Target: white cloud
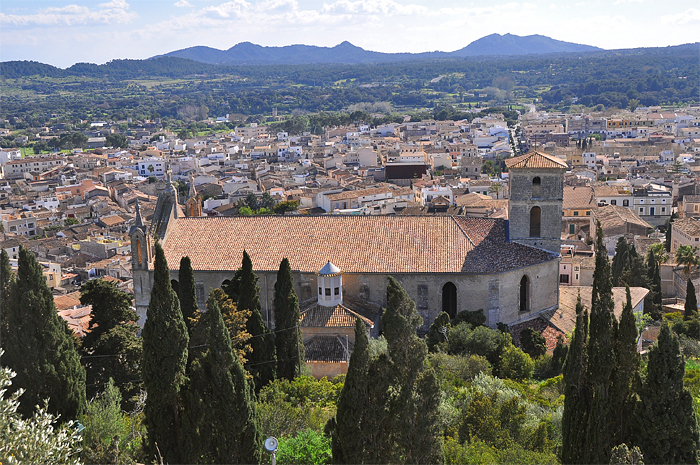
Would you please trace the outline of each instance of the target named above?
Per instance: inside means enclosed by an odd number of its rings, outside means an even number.
[[[52,7],[41,9],[38,13],[27,15],[5,14],[0,12],[0,24],[5,24],[18,26],[55,25],[69,26],[78,24],[99,23],[116,23],[121,24],[128,23],[138,16],[135,12],[128,12],[129,4],[124,0],[113,0],[98,5],[97,9],[91,9],[87,7],[73,4],[62,7]]]
[[[192,7],[192,5],[186,0],[181,0],[175,3],[174,4],[175,7]]]
[[[403,5],[391,0],[359,0],[355,1],[347,0],[338,0],[334,3],[330,4],[324,4],[321,11],[325,13],[367,14],[382,14],[386,16],[401,16],[421,14],[425,14],[430,11],[427,7],[415,4]]]
[[[700,10],[695,8],[691,8],[682,13],[673,15],[667,15],[661,18],[663,23],[670,25],[682,25],[680,26],[700,24]]]

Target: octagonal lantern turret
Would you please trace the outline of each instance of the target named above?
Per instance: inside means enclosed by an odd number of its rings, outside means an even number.
[[[342,295],[342,273],[340,269],[328,261],[318,273],[318,304],[322,306],[333,307],[342,304],[343,300]]]

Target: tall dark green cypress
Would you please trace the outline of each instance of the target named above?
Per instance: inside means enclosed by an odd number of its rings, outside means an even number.
[[[588,369],[588,312],[584,309],[579,295],[576,307],[576,324],[563,369],[563,379],[565,386],[564,410],[562,420],[562,463],[569,464],[588,463],[583,459],[586,454],[585,429],[588,419],[588,412],[590,404],[590,394],[586,377]]]
[[[690,278],[687,280],[686,297],[684,308],[684,319],[688,320],[698,316],[698,311],[697,298],[694,285]]]
[[[259,295],[258,278],[253,271],[252,261],[248,253],[244,250],[241,270],[237,274],[239,290],[239,294],[237,303],[240,310],[249,310],[251,315],[246,324],[247,330],[251,336],[250,343],[252,352],[246,365],[254,380],[256,392],[276,377],[277,360],[274,336],[265,324],[261,313]]]
[[[391,435],[399,446],[395,459],[402,463],[443,463],[444,459],[440,437],[438,411],[440,392],[433,369],[426,369],[424,364],[427,353],[426,343],[415,332],[424,322],[417,311],[414,303],[400,284],[393,278],[389,276],[387,290],[387,304],[381,319],[392,367],[392,384],[396,396],[389,407],[393,425]]]
[[[3,248],[0,251],[0,347],[5,347],[3,342],[9,335],[9,328],[7,324],[7,309],[9,308],[12,288],[14,285],[15,279],[15,275],[12,269],[7,252]]]
[[[629,265],[630,256],[629,255],[629,246],[624,236],[618,237],[618,240],[615,249],[615,254],[612,263],[612,279],[613,285],[618,285],[619,280],[625,270]],[[606,258],[607,256],[607,249],[606,251]]]
[[[602,226],[597,222],[595,268],[593,280],[588,346],[588,367],[587,378],[590,388],[591,401],[586,432],[586,448],[583,460],[588,463],[608,463],[611,450],[613,446],[612,441],[611,401],[610,397],[612,374],[615,364],[614,344],[617,323],[613,311],[612,282],[611,269],[603,239]]]
[[[199,309],[198,308],[196,290],[196,284],[190,258],[185,256],[180,259],[179,278],[179,298],[182,315],[185,323],[188,329],[188,333],[191,338],[192,325],[193,323],[191,319],[194,318]]]
[[[191,369],[191,383],[188,390],[188,409],[185,421],[187,427],[183,455],[183,461],[201,463],[260,463],[261,438],[256,419],[256,408],[253,390],[237,357],[233,353],[230,337],[226,328],[215,296],[211,294],[207,302],[209,330],[209,346],[204,356],[193,362]],[[196,397],[196,402],[192,402],[192,397]]]
[[[650,351],[648,357],[647,373],[640,391],[640,403],[635,420],[634,442],[642,450],[645,462],[650,463],[681,464],[698,463],[698,452],[700,448],[700,438],[691,395],[684,386],[685,362],[681,354],[678,339],[671,331],[667,325],[663,324],[656,344]]]
[[[355,328],[355,342],[343,388],[338,400],[336,418],[333,424],[331,435],[333,462],[337,464],[351,464],[368,463],[365,449],[367,441],[365,437],[367,416],[373,414],[368,408],[368,371],[370,359],[368,341],[365,324],[357,317]]]
[[[611,413],[614,418],[613,433],[614,437],[613,446],[629,442],[631,438],[630,425],[630,420],[635,408],[635,400],[634,383],[637,376],[640,364],[640,359],[637,349],[638,332],[632,306],[630,288],[626,285],[626,302],[621,315],[615,342],[615,353],[616,359],[611,392],[611,400],[612,404]]]
[[[142,375],[147,394],[145,409],[145,417],[148,434],[149,456],[156,454],[156,445],[165,462],[176,463],[182,462],[180,447],[182,439],[181,430],[182,401],[181,389],[186,379],[189,335],[180,309],[179,300],[171,285],[170,274],[162,246],[156,241],[153,283],[147,315],[143,330],[143,352]]]
[[[651,315],[655,319],[659,319],[662,305],[662,291],[660,273],[660,265],[656,259],[654,252],[650,249],[647,255],[647,280],[650,292],[645,299],[645,305],[644,303],[645,312]]]
[[[274,301],[275,319],[275,334],[277,365],[277,377],[292,380],[299,372],[301,365],[304,361],[303,341],[300,324],[300,312],[298,299],[294,290],[292,271],[288,259],[284,258],[280,264],[275,285]]]
[[[85,371],[81,364],[73,333],[56,311],[52,294],[43,275],[43,269],[32,252],[20,246],[18,261],[18,271],[16,280],[9,279],[2,283],[11,287],[8,305],[3,304],[8,332],[2,342],[5,353],[3,364],[17,373],[12,389],[25,389],[19,409],[21,414],[28,417],[33,413],[37,405],[43,405],[45,400],[49,400],[48,412],[61,416],[61,422],[75,419],[82,413],[86,403]]]

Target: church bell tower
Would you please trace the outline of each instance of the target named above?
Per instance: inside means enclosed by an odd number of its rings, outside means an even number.
[[[506,160],[506,165],[509,170],[509,232],[510,240],[549,251],[556,254],[560,254],[564,174],[568,168],[567,164],[558,158],[541,152],[532,151],[524,155]]]

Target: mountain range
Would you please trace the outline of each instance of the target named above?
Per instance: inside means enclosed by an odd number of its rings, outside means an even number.
[[[267,47],[247,42],[238,43],[226,51],[204,46],[191,47],[156,56],[151,58],[166,56],[190,59],[195,61],[212,64],[247,64],[251,65],[274,64],[350,63],[380,63],[421,59],[470,57],[475,56],[501,56],[555,53],[601,51],[598,47],[561,41],[540,35],[519,36],[510,34],[491,34],[475,41],[463,48],[452,52],[388,53],[369,51],[345,41],[333,47],[324,47],[305,45],[292,45],[280,47]]]

